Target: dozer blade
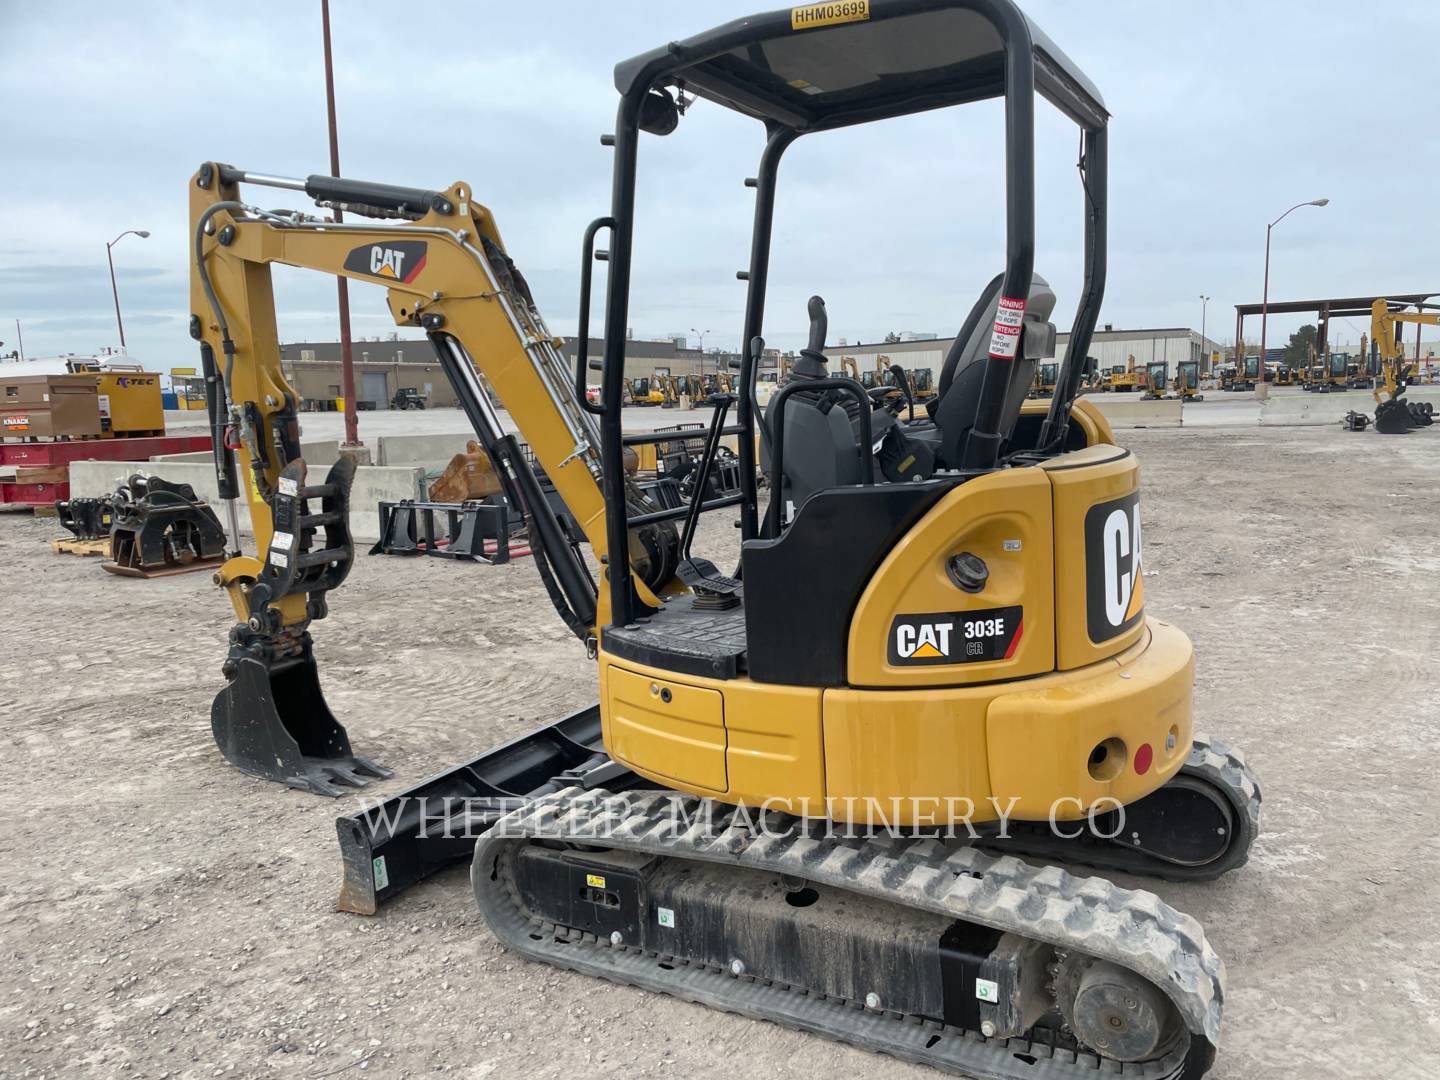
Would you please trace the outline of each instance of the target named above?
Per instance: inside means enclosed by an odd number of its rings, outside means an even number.
[[[498,819],[527,801],[568,787],[624,789],[640,783],[639,777],[610,760],[603,750],[599,707],[597,703],[486,752],[470,762],[431,777],[404,792],[354,814],[337,817],[336,825],[344,869],[337,909],[360,914],[374,914],[378,906],[434,872],[471,857],[477,839]]]
[[[345,728],[332,715],[322,693],[308,632],[296,643],[294,654],[267,660],[264,655],[239,657],[226,662],[228,685],[217,695],[212,706],[212,731],[225,760],[246,773],[333,798],[367,785],[371,779],[388,779],[392,771],[353,753]]]

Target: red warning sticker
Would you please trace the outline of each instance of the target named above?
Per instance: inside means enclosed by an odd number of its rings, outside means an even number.
[[[989,354],[992,358],[1007,359],[1014,359],[1018,352],[1020,334],[1027,303],[1026,298],[1014,298],[1002,296],[999,301],[993,328]]]

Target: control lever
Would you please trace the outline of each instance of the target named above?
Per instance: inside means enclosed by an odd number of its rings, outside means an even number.
[[[815,295],[810,298],[807,306],[810,323],[809,341],[807,351],[823,354],[827,332],[828,324],[825,303],[822,297]]]

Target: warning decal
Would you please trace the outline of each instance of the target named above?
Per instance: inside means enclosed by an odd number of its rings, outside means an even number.
[[[1028,300],[1021,298],[1014,298],[1002,296],[999,301],[995,318],[989,353],[992,358],[1013,359],[1017,356],[1021,328]]]

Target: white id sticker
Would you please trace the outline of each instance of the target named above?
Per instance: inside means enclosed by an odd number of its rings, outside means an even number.
[[[287,496],[297,496],[299,489],[298,481],[293,478],[283,477],[283,476],[278,479],[278,489],[280,494]]]
[[[995,981],[976,978],[975,983],[975,995],[978,1000],[994,1004],[998,1003],[998,985]]]
[[[293,535],[287,532],[277,531],[272,534],[272,539],[271,548],[276,550],[276,548],[287,551],[293,544],[294,539]]]
[[[270,561],[272,565],[282,568],[288,568],[288,554],[273,548],[270,552]]]
[[[658,925],[665,928],[675,928],[675,915],[673,909],[661,907],[657,909],[657,917]]]

